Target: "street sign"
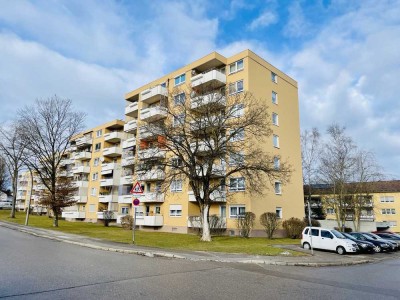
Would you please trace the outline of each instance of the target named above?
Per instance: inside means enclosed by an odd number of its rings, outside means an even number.
[[[138,206],[140,204],[140,200],[136,198],[135,198],[132,203],[133,203],[134,206]]]
[[[139,182],[137,181],[135,185],[133,187],[130,192],[130,194],[142,194],[143,192],[143,190]]]

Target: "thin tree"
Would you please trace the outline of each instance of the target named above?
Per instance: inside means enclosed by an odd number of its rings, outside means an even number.
[[[54,213],[53,226],[58,227],[58,219],[61,212],[61,208],[69,206],[73,204],[67,197],[62,197],[57,187],[58,180],[57,175],[61,159],[66,152],[71,138],[76,134],[82,130],[85,114],[81,112],[77,112],[72,109],[72,102],[68,99],[62,99],[56,96],[46,99],[36,100],[35,105],[27,106],[19,111],[18,115],[20,122],[23,141],[26,143],[30,158],[29,162],[32,168],[46,188],[47,193],[45,202]]]
[[[324,198],[324,205],[325,207],[334,209],[339,230],[343,230],[349,210],[349,200],[348,183],[353,179],[353,175],[355,171],[357,160],[356,158],[357,148],[351,137],[347,136],[344,127],[335,124],[330,126],[327,131],[329,138],[327,142],[325,143],[321,154],[320,177],[321,181],[329,186],[331,190],[331,194],[327,197]]]
[[[262,193],[272,185],[275,180],[279,180],[284,184],[288,182],[292,171],[292,167],[278,157],[266,152],[264,147],[266,139],[271,136],[270,116],[264,99],[256,99],[249,91],[230,95],[228,90],[212,85],[200,88],[192,88],[188,86],[184,89],[176,89],[166,98],[160,101],[161,109],[165,111],[168,116],[166,120],[149,124],[145,129],[151,133],[159,136],[157,151],[165,151],[169,154],[163,163],[157,162],[158,166],[162,165],[166,173],[164,188],[187,180],[199,207],[202,230],[201,241],[211,241],[209,218],[210,205],[232,195],[225,189],[226,181],[233,177],[244,177],[245,181],[234,179],[230,182],[239,188],[256,193]]]
[[[0,127],[0,152],[1,152],[11,180],[12,192],[12,207],[10,217],[15,219],[16,201],[17,194],[18,176],[19,172],[23,166],[23,157],[26,145],[26,144],[21,138],[21,133],[19,125],[16,121],[6,126]]]
[[[3,156],[3,155],[0,151],[0,192],[6,193],[7,195],[10,191],[9,190],[10,181],[9,174],[7,169],[6,160]]]

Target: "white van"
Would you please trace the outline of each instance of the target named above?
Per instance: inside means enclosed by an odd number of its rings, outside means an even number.
[[[311,249],[311,240],[313,248],[327,250],[335,251],[339,254],[342,255],[348,252],[357,252],[358,248],[357,244],[352,241],[348,239],[338,231],[324,228],[316,227],[305,227],[302,233],[302,237],[301,244],[304,249]]]

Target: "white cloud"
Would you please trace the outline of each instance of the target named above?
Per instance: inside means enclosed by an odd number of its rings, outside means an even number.
[[[277,15],[270,11],[265,11],[258,17],[251,22],[248,27],[251,30],[255,30],[261,27],[267,27],[270,25],[277,23],[278,19]]]
[[[288,9],[289,15],[289,20],[285,27],[283,32],[286,36],[291,37],[299,37],[306,36],[308,33],[309,28],[310,30],[310,26],[305,17],[303,13],[303,11],[300,2],[296,1],[294,3],[290,5]]]

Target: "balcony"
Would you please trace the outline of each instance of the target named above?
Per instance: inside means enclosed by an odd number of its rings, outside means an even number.
[[[83,173],[85,174],[89,174],[90,172],[90,167],[88,166],[77,166],[72,168],[72,172],[75,174]]]
[[[104,139],[106,142],[113,143],[117,143],[121,141],[121,140],[125,138],[125,133],[121,132],[111,132],[104,135]]]
[[[16,199],[19,200],[25,200],[26,194],[17,194],[17,195]]]
[[[65,165],[73,164],[73,160],[69,159],[62,159],[60,162],[59,166],[62,167],[67,166]]]
[[[147,171],[138,171],[137,174],[137,180],[140,181],[155,181],[164,180],[165,178],[165,172],[162,170],[151,170]]]
[[[117,157],[122,155],[122,149],[119,147],[117,147],[113,146],[115,147],[104,148],[103,151],[103,156],[113,157]]]
[[[133,117],[137,117],[138,113],[138,102],[132,102],[134,103],[130,103],[129,105],[125,107],[125,115],[127,115]]]
[[[122,167],[129,167],[134,166],[135,162],[135,158],[134,156],[130,156],[130,157],[123,158],[121,162]]]
[[[112,202],[113,196],[112,194],[109,194],[105,195],[99,195],[99,202],[102,203],[107,203]]]
[[[91,158],[91,153],[86,151],[82,151],[82,152],[75,153],[74,158],[76,160],[90,160]]]
[[[100,185],[101,187],[112,186],[114,185],[114,179],[112,178],[108,178],[110,179],[101,179],[100,181]]]
[[[73,200],[77,202],[75,203],[82,204],[87,203],[88,198],[87,196],[75,195],[74,197],[73,195]]]
[[[84,147],[92,145],[92,141],[93,141],[91,137],[86,136],[82,136],[84,137],[81,137],[75,140],[77,148],[78,147]]]
[[[141,97],[141,101],[145,103],[150,104],[158,101],[164,97],[166,97],[168,93],[167,88],[160,85],[153,87],[146,90],[142,91],[140,95]]]
[[[139,136],[140,140],[148,140],[156,138],[160,135],[162,134],[162,133],[161,129],[153,126],[152,127],[146,126],[141,126],[139,129]]]
[[[136,219],[136,225],[141,226],[152,226],[156,227],[163,226],[163,216],[161,215],[156,215],[152,216],[137,216]]]
[[[193,121],[190,122],[190,130],[193,131],[204,131],[211,130],[216,128],[220,130],[223,129],[224,117],[218,116],[220,115],[214,115],[216,116],[211,116],[208,118],[203,118]]]
[[[104,219],[104,213],[102,212],[97,212],[97,219]],[[114,211],[113,212],[111,219],[115,220],[116,219],[118,214],[116,213],[118,212]]]
[[[194,109],[210,104],[212,104],[216,106],[220,106],[222,107],[226,105],[226,97],[224,96],[220,93],[212,93],[204,95],[191,98],[191,108]]]
[[[143,109],[140,112],[140,120],[147,122],[153,122],[167,117],[167,110],[165,107],[157,106],[155,107],[151,107]]]
[[[196,152],[198,154],[207,154],[210,150],[215,148],[215,144],[213,140],[209,140],[211,141],[199,141],[196,143],[192,143],[190,144],[190,148],[192,152]]]
[[[226,202],[226,193],[225,191],[215,190],[210,194],[210,198],[212,201],[219,202]],[[191,202],[196,202],[196,200],[193,191],[189,191],[188,194],[188,200]],[[204,194],[201,191],[200,195],[202,198]]]
[[[137,129],[137,119],[135,119],[128,121],[124,126],[124,131],[127,133],[131,133],[136,131]]]
[[[62,216],[63,218],[80,219],[84,219],[85,217],[85,212],[71,211],[64,211],[66,212],[62,212]]]
[[[226,166],[225,164],[221,164],[217,165],[218,164],[213,164],[211,170],[211,176],[214,177],[221,177],[225,176],[226,172]],[[197,171],[197,175],[201,176],[204,172],[204,175],[207,171],[208,166],[206,165],[202,166],[198,166]]]
[[[136,137],[131,137],[133,138],[130,138],[122,142],[122,147],[123,149],[130,148],[136,146]]]
[[[212,88],[216,88],[224,86],[226,83],[226,75],[217,70],[214,70],[194,76],[191,79],[192,87],[195,88],[200,88],[205,89],[210,87]]]
[[[103,163],[101,166],[101,174],[103,175],[112,174],[113,170],[115,170],[118,166],[120,164],[114,163]]]
[[[138,151],[138,158],[142,160],[151,159],[156,159],[165,158],[166,154],[167,153],[163,150],[159,148],[149,148],[147,149],[143,149]]]
[[[132,199],[133,199],[132,195],[128,194],[130,195],[122,195],[118,196],[118,203],[123,204],[130,204],[132,203]]]
[[[124,176],[120,178],[120,185],[132,185],[133,183],[133,175],[126,175],[128,176]]]
[[[156,192],[147,192],[140,195],[134,195],[143,203],[151,203],[164,202],[165,198],[165,194],[164,193]]]
[[[79,181],[75,181],[72,183],[74,187],[79,188],[86,188],[88,187],[88,183],[90,182],[83,180],[77,180]]]
[[[63,171],[59,171],[58,174],[59,177],[67,177],[68,172],[65,170]]]

